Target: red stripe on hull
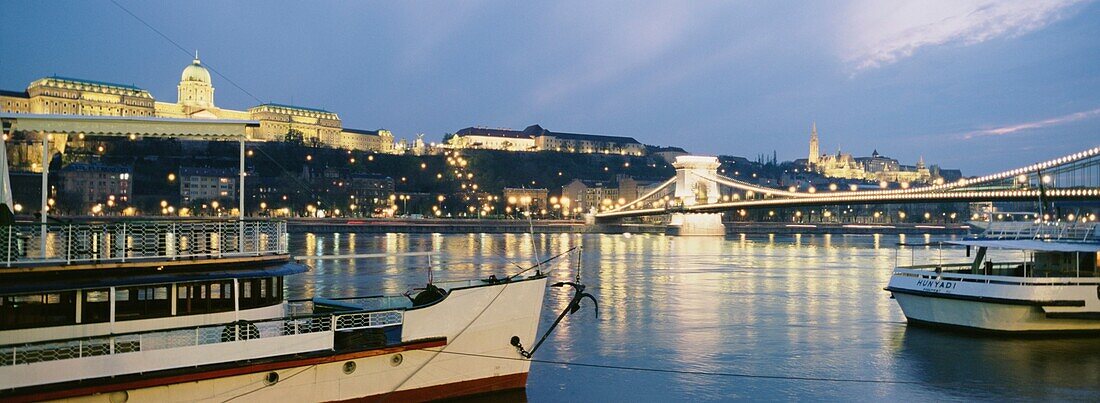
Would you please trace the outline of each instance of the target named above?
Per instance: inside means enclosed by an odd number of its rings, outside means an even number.
[[[525,388],[528,374],[525,372],[466,381],[408,390],[397,391],[385,394],[346,400],[340,402],[422,402],[453,398],[505,391]]]
[[[316,357],[259,363],[245,366],[174,375],[147,377],[138,380],[107,383],[98,385],[59,390],[15,392],[23,394],[15,396],[0,396],[0,402],[30,402],[60,399],[125,390],[131,390],[226,377],[341,361],[422,349],[445,346],[446,340],[436,339],[397,346]],[[106,382],[111,382],[109,378]]]

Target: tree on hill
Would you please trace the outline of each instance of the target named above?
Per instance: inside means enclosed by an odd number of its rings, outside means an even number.
[[[288,143],[296,144],[301,145],[304,141],[304,135],[302,131],[293,128],[288,130],[284,137],[284,141]]]

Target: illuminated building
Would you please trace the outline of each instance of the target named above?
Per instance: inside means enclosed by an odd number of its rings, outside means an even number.
[[[228,200],[236,200],[238,172],[228,169],[181,167],[178,175],[181,199],[186,203],[199,201]]]
[[[521,188],[511,188],[505,187],[503,191],[504,200],[511,204],[521,207],[526,210],[538,210],[548,207],[548,189],[542,188],[535,189]]]
[[[646,147],[633,138],[629,137],[553,132],[545,129],[538,125],[530,125],[522,131],[475,127],[464,128],[446,137],[443,142],[452,149],[485,149],[511,151],[551,151],[575,153],[596,153],[641,156],[645,154]]]
[[[365,151],[395,152],[393,134],[386,130],[370,131],[343,128],[341,120],[336,113],[316,108],[270,103],[261,104],[246,110],[237,110],[218,107],[214,97],[215,92],[210,71],[202,63],[197,56],[183,69],[177,89],[177,102],[158,101],[147,90],[131,85],[56,76],[34,80],[25,91],[0,91],[0,111],[13,113],[153,117],[203,119],[250,120],[260,121],[260,127],[249,133],[252,141],[284,141],[292,131],[308,144]],[[30,150],[20,151],[15,143],[13,163],[25,165],[40,164],[41,155]],[[69,139],[62,137],[51,142],[51,148],[60,153]]]
[[[889,158],[881,155],[875,150],[871,157],[854,157],[850,154],[838,151],[834,154],[818,154],[819,146],[819,141],[815,123],[812,127],[809,145],[810,153],[809,158],[802,163],[809,169],[826,177],[868,181],[900,183],[931,183],[937,178],[930,169],[926,166],[922,157],[915,166],[902,165],[895,159]]]
[[[590,212],[597,211],[602,207],[606,208],[611,206],[619,198],[620,190],[617,184],[604,181],[599,181],[575,179],[563,187],[562,196],[568,198],[573,201],[574,206],[583,212]]]
[[[110,165],[91,163],[72,163],[65,166],[59,173],[61,187],[66,193],[59,198],[64,201],[73,198],[80,201],[82,208],[95,203],[105,203],[113,197],[122,202],[127,201],[132,193],[132,168],[127,166]]]

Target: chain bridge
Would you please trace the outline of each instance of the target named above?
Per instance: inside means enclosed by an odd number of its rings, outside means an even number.
[[[864,190],[857,187],[841,188],[833,184],[824,189],[809,188],[805,190],[766,187],[721,175],[718,170],[720,163],[716,157],[696,156],[679,156],[675,162],[676,175],[638,198],[613,209],[594,214],[596,222],[608,223],[627,218],[670,214],[669,224],[686,234],[724,234],[721,216],[723,212],[763,208],[802,207],[809,206],[972,202],[1100,200],[1100,146],[1080,152],[1002,172],[950,182],[938,181],[929,185],[898,189],[884,189]]]

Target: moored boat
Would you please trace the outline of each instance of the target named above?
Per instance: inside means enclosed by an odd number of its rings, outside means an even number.
[[[531,360],[513,342],[514,337],[529,344],[536,336],[547,279],[543,273],[430,285],[415,295],[350,299],[323,299],[289,302],[283,294],[283,278],[309,270],[288,254],[285,222],[265,221],[172,221],[77,224],[17,224],[0,227],[0,373],[0,400],[143,401],[225,401],[238,398],[256,401],[429,400],[525,387]]]
[[[949,243],[965,247],[968,257],[972,250],[976,250],[971,262],[944,264],[931,262],[912,266],[900,266],[895,269],[886,288],[897,301],[909,323],[961,328],[983,331],[1018,333],[1035,333],[1100,332],[1100,265],[1097,258],[1100,251],[1100,236],[1096,222],[994,222],[980,235]],[[1010,250],[1002,256],[1003,261],[992,259],[990,250]]]

